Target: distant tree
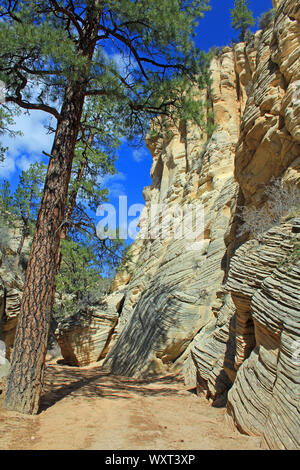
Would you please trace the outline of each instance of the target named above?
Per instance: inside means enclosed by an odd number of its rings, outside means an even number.
[[[11,191],[11,186],[9,181],[8,180],[4,180],[0,185],[0,202],[1,218],[5,221],[7,221],[8,216],[12,206],[13,197]]]
[[[60,297],[61,301],[58,306],[54,305],[54,311],[59,313],[62,316],[67,316],[78,311],[83,304],[87,304],[91,301],[91,297],[98,289],[98,295],[101,296],[100,285],[102,277],[96,262],[95,255],[91,247],[76,242],[68,238],[61,242],[62,257],[60,269],[56,278],[56,292]]]
[[[20,258],[26,237],[33,234],[33,232],[40,204],[46,172],[46,164],[37,162],[30,165],[29,169],[22,172],[19,178],[19,183],[13,196],[11,211],[22,220],[22,231],[20,241],[17,250],[15,264],[19,266]]]
[[[253,12],[248,7],[248,0],[235,0],[234,8],[230,10],[231,18],[231,26],[237,31],[239,31],[239,40],[244,42],[246,32],[250,27],[255,25],[255,20],[253,17]]]
[[[123,120],[120,117],[120,110],[112,101],[106,102],[105,97],[101,97],[96,100],[92,98],[87,99],[85,104],[81,124],[82,132],[77,142],[75,149],[69,186],[63,227],[61,231],[61,239],[66,238],[69,226],[72,224],[72,216],[78,197],[90,211],[96,212],[98,206],[104,201],[108,194],[108,190],[102,187],[102,181],[104,176],[108,174],[113,174],[116,172],[114,164],[117,157],[116,152],[120,145],[122,137],[126,131]],[[113,131],[107,123],[115,120],[115,125]],[[120,118],[118,122],[116,115]]]
[[[59,299],[54,305],[54,312],[57,320],[67,317],[92,304],[98,301],[103,295],[109,291],[111,281],[110,270],[112,272],[120,260],[125,248],[124,244],[115,242],[109,251],[98,239],[89,239],[89,236],[81,236],[79,241],[73,239],[69,237],[61,241],[61,249],[62,255],[60,267],[56,277],[56,293]]]

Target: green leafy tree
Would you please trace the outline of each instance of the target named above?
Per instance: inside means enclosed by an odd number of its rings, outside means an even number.
[[[261,15],[258,20],[258,28],[260,29],[264,29],[268,27],[274,21],[275,15],[276,10],[272,8],[272,9],[269,10],[261,14]]]
[[[12,208],[13,197],[11,191],[11,186],[9,181],[8,180],[4,180],[0,185],[0,199],[1,219],[6,223],[9,217],[11,208]]]
[[[255,20],[253,17],[253,12],[249,9],[247,0],[235,0],[234,8],[230,10],[231,18],[231,26],[237,31],[239,31],[239,40],[244,42],[246,32],[250,27],[255,25]]]
[[[20,241],[17,249],[17,253],[15,261],[15,265],[19,265],[21,255],[25,240],[30,235],[32,235],[40,204],[43,188],[45,178],[46,168],[45,164],[42,162],[37,162],[30,165],[29,169],[22,172],[19,178],[19,183],[13,196],[11,211],[15,215],[22,220],[22,229]]]
[[[195,48],[193,38],[197,21],[208,8],[208,0],[141,0],[137,2],[130,0],[85,0],[39,0],[3,0],[0,12],[0,78],[7,86],[6,103],[13,103],[24,109],[44,111],[55,120],[55,133],[37,222],[30,253],[5,400],[5,407],[26,413],[37,413],[39,405],[49,329],[54,296],[59,249],[74,155],[78,138],[85,130],[81,127],[85,101],[90,97],[104,97],[119,108],[118,121],[122,120],[135,132],[142,132],[149,119],[157,115],[171,116],[174,120],[192,118],[199,121],[202,107],[195,104],[194,95],[203,84],[205,77],[201,72],[206,64],[205,55]],[[110,125],[111,130],[117,124],[114,120]]]
[[[54,305],[54,310],[57,320],[68,317],[88,305],[98,300],[101,295],[108,289],[109,283],[109,278],[103,278],[101,270],[97,262],[97,256],[92,247],[84,243],[79,243],[69,238],[62,241],[61,245],[62,257],[61,266],[56,278],[56,291],[59,296],[60,301]]]
[[[88,234],[82,235],[78,238],[78,232],[76,232],[77,236],[75,240],[69,237],[61,241],[61,249],[62,255],[60,267],[56,277],[56,291],[59,301],[54,304],[54,312],[57,322],[83,310],[89,305],[98,302],[104,294],[108,292],[111,284],[112,276],[120,262],[125,252],[126,247],[122,241],[112,240],[108,246],[106,241],[101,241],[97,238],[90,238]]]

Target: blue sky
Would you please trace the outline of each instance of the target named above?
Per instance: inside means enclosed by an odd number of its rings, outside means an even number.
[[[12,187],[16,185],[20,171],[27,169],[30,163],[44,158],[41,151],[50,152],[53,136],[46,133],[44,125],[48,118],[42,111],[33,111],[28,115],[23,114],[16,119],[16,128],[22,130],[24,137],[18,137],[12,140],[5,137],[1,139],[3,144],[9,147],[5,162],[0,165],[0,183],[4,178],[11,181]],[[151,184],[150,171],[152,160],[150,153],[145,146],[138,149],[132,149],[125,141],[120,148],[118,160],[116,164],[118,174],[106,178],[105,185],[110,189],[110,201],[115,205],[119,195],[126,195],[128,199],[128,206],[132,204],[140,204],[144,202],[142,194],[144,187]],[[202,49],[207,51],[214,46],[225,46],[233,39],[237,39],[238,35],[230,26],[230,10],[234,5],[234,0],[211,0],[211,11],[206,13],[204,18],[198,22],[196,44]],[[257,19],[263,13],[272,7],[272,0],[249,0],[249,5]]]

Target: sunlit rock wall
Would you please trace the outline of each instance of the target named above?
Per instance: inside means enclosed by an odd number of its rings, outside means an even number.
[[[235,160],[235,175],[239,184],[245,206],[256,211],[266,200],[266,185],[272,185],[272,177],[279,179],[287,188],[296,203],[286,214],[287,223],[276,226],[267,231],[262,239],[249,241],[237,250],[231,261],[227,286],[235,305],[235,328],[233,332],[236,344],[235,359],[236,378],[228,396],[228,412],[241,432],[263,436],[264,444],[271,448],[300,449],[300,341],[299,226],[300,204],[300,11],[300,0],[285,0],[278,5],[274,25],[263,32],[257,48],[257,68],[253,76],[250,94],[242,120],[240,137]],[[279,193],[274,208],[275,212],[280,210],[285,197]]]
[[[255,211],[267,204],[266,190],[275,178],[292,190],[299,186],[300,143],[300,1],[285,0],[277,3],[275,19],[264,31],[257,32],[250,42],[237,44],[233,49],[225,48],[211,65],[213,84],[208,94],[218,127],[210,138],[203,138],[197,129],[184,129],[172,138],[147,142],[153,156],[152,185],[144,191],[146,206],[159,202],[185,204],[189,201],[199,202],[205,206],[204,244],[196,252],[188,251],[185,240],[141,240],[134,243],[132,251],[135,262],[132,275],[123,271],[128,291],[112,345],[105,364],[112,373],[138,376],[170,371],[182,373],[188,386],[195,386],[216,404],[225,404],[228,396],[228,413],[241,431],[262,436],[265,444],[272,448],[299,448],[299,362],[295,361],[299,352],[299,263],[297,259],[297,219],[271,228],[266,225],[264,236],[257,241],[251,232],[241,235],[242,207]]]
[[[169,207],[177,206],[184,207],[191,202],[204,207],[204,240],[193,250],[189,240],[175,238],[172,233],[167,239],[160,238],[135,241],[131,252],[135,261],[124,304],[117,328],[114,343],[108,354],[105,365],[112,373],[138,376],[175,371],[189,370],[194,364],[187,365],[190,344],[198,334],[208,338],[218,322],[218,313],[220,305],[220,291],[227,268],[227,251],[235,244],[231,237],[232,214],[235,210],[238,187],[233,178],[235,147],[239,137],[240,119],[246,103],[246,94],[236,69],[236,52],[227,47],[219,58],[214,59],[211,65],[213,85],[205,97],[214,111],[216,130],[210,137],[203,135],[201,129],[193,127],[177,131],[173,128],[173,136],[169,139],[148,139],[148,146],[154,158],[151,171],[152,185],[143,191],[148,210],[154,204],[165,204]],[[223,312],[224,322],[232,313],[232,305],[227,295],[227,310]],[[223,388],[228,388],[228,377],[223,376]]]

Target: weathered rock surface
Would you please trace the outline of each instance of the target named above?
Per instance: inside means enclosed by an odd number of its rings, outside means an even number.
[[[30,242],[30,238],[25,238],[21,259],[21,263],[16,266],[17,252],[22,234],[22,227],[18,221],[12,221],[8,227],[6,223],[0,230],[1,239],[0,256],[0,340],[4,341],[6,348],[6,358],[9,360],[11,356],[15,335],[18,318],[20,311],[23,288],[24,283],[26,260],[29,252]]]
[[[238,250],[232,260],[228,281],[228,286],[236,306],[236,344],[235,367],[238,372],[236,379],[228,395],[228,410],[238,428],[247,434],[262,435],[269,448],[282,448],[295,449],[300,448],[300,327],[300,260],[295,251],[300,242],[300,219],[295,219],[294,225],[286,224],[269,230],[260,244],[250,241],[246,243]]]
[[[100,305],[87,308],[85,312],[79,312],[75,315],[60,323],[55,333],[65,362],[70,365],[79,366],[84,366],[101,359],[106,354],[106,350],[118,319],[118,313],[124,299],[124,293],[118,292],[103,300]]]
[[[176,239],[136,241],[132,249],[138,261],[131,279],[126,278],[127,293],[117,328],[115,341],[104,364],[114,373],[139,376],[177,370],[185,375],[186,383],[196,387],[217,403],[225,403],[229,388],[228,411],[241,431],[262,436],[270,448],[299,448],[299,362],[292,362],[299,352],[299,261],[294,261],[288,269],[286,261],[291,255],[293,237],[291,224],[285,224],[271,228],[262,220],[261,233],[265,232],[263,240],[247,240],[247,235],[241,235],[241,206],[254,211],[265,205],[267,187],[276,177],[289,188],[297,187],[300,179],[299,121],[300,117],[300,38],[299,33],[300,1],[286,0],[278,3],[274,24],[256,34],[249,44],[237,44],[234,49],[224,48],[222,55],[212,63],[213,86],[210,93],[211,103],[218,127],[210,139],[202,138],[193,128],[164,141],[149,141],[148,145],[153,155],[152,185],[144,191],[146,206],[160,202],[184,205],[188,200],[204,204],[205,212],[204,242],[194,253],[189,252],[185,241]]]
[[[237,427],[244,433],[261,436],[269,448],[300,449],[300,313],[299,216],[299,208],[277,226],[268,226],[269,220],[260,219],[262,237],[256,240],[252,233],[241,233],[243,208],[257,213],[269,201],[265,190],[274,177],[291,189],[300,185],[300,0],[273,0],[277,9],[273,24],[255,34],[250,42],[224,48],[221,55],[211,63],[212,87],[205,94],[214,113],[216,128],[211,136],[203,135],[202,130],[190,126],[175,130],[170,138],[148,139],[147,144],[153,156],[151,172],[152,184],[143,191],[146,205],[141,221],[142,229],[151,233],[146,240],[139,236],[131,248],[131,262],[123,267],[114,280],[112,292],[102,303],[60,325],[58,332],[59,343],[66,362],[75,365],[85,365],[106,357],[104,367],[114,374],[136,376],[177,372],[183,375],[187,384],[220,405],[227,403],[228,413]],[[203,239],[189,240],[177,237],[174,231],[154,234],[158,224],[151,225],[145,217],[154,204],[163,204],[169,208],[183,208],[192,203],[205,209]],[[0,313],[11,317],[11,337],[19,303],[20,285],[12,275],[11,281],[0,282]],[[9,328],[5,334],[7,347],[10,342]],[[2,331],[9,327],[6,318]]]
[[[3,379],[3,378],[7,376],[10,368],[10,364],[8,360],[6,358],[6,348],[5,344],[1,339],[0,342],[0,392],[2,388],[1,383]]]
[[[18,225],[16,228],[7,229],[7,243],[2,243],[2,252],[0,249],[0,340],[4,341],[6,346],[6,356],[9,360],[13,345],[17,320],[19,312],[23,286],[23,272],[14,265],[14,261],[18,244],[18,236],[20,232]]]
[[[231,261],[227,286],[230,291],[236,308],[234,336],[236,344],[235,361],[236,377],[228,395],[228,410],[238,428],[245,433],[263,436],[265,444],[271,448],[300,449],[300,420],[299,405],[300,401],[299,322],[300,309],[299,280],[299,251],[295,247],[299,234],[293,233],[291,225],[285,224],[270,229],[260,242],[250,240],[239,249]],[[281,2],[277,10],[273,27],[264,31],[257,49],[257,69],[253,75],[251,92],[242,118],[241,133],[237,149],[235,164],[235,176],[239,183],[245,207],[255,210],[265,202],[265,188],[274,176],[281,179],[289,188],[299,190],[300,172],[299,121],[300,117],[299,82],[300,58],[300,2],[287,0]],[[274,209],[280,211],[281,198],[277,197],[278,206]],[[299,216],[299,206],[296,212]]]
[[[226,233],[230,245],[231,218],[235,208],[237,186],[233,179],[235,147],[239,135],[240,117],[243,104],[237,100],[237,78],[234,51],[227,47],[220,58],[213,61],[211,66],[213,85],[208,96],[214,111],[217,128],[211,137],[201,136],[201,129],[194,128],[182,129],[180,133],[174,129],[172,139],[166,142],[162,139],[148,140],[147,144],[153,156],[153,165],[151,170],[152,186],[145,188],[144,195],[148,212],[154,204],[165,204],[168,208],[183,207],[192,203],[204,208],[204,229],[203,240],[196,245],[183,237],[178,240],[172,231],[166,238],[158,237],[139,239],[134,243],[132,251],[137,261],[132,277],[127,287],[127,293],[117,328],[115,341],[106,358],[105,365],[112,373],[139,376],[166,372],[168,370],[182,370],[187,354],[187,348],[200,330],[207,339],[216,325],[216,315],[212,307],[217,300],[217,293],[222,283],[226,269],[226,245],[224,238]]]

